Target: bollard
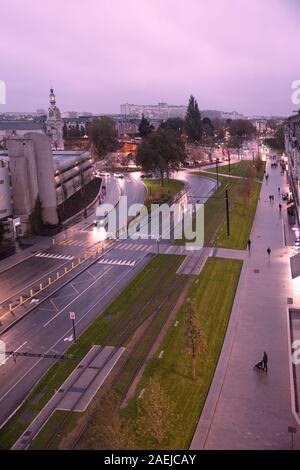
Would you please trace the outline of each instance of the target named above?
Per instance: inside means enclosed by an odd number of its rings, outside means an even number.
[[[20,306],[23,302],[23,298],[24,297],[20,296]]]
[[[9,310],[11,313],[13,309],[13,305],[11,302],[9,305]]]
[[[33,295],[33,289],[31,289],[30,292],[30,297],[33,297],[34,293]]]
[[[51,282],[51,277],[49,277],[48,279],[48,283],[50,286]]]
[[[64,270],[65,273],[69,272],[68,271],[67,267],[65,267]]]
[[[39,287],[40,285],[40,290],[44,289],[43,288],[43,284],[41,282],[40,284]]]
[[[60,275],[58,271],[56,274],[56,278],[59,279]]]
[[[74,267],[74,262],[72,262],[72,270]]]

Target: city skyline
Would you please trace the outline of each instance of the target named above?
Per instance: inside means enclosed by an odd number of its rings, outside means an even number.
[[[86,2],[83,10],[81,2],[67,0],[63,5],[56,0],[39,3],[30,0],[25,4],[18,0],[14,0],[2,7],[1,43],[5,45],[2,51],[2,67],[0,79],[6,82],[6,104],[0,106],[0,112],[31,111],[47,106],[50,81],[54,87],[61,110],[89,111],[95,113],[120,113],[120,103],[155,104],[159,102],[187,105],[189,95],[193,94],[198,101],[200,109],[235,110],[246,115],[289,115],[296,109],[291,100],[293,81],[299,79],[295,54],[300,44],[300,28],[296,18],[300,8],[296,1],[268,0],[262,3],[256,0],[250,3],[241,1],[215,0],[208,5],[191,0],[183,6],[177,1],[154,2],[143,4],[142,8],[136,0],[130,0],[124,4],[118,0],[97,2],[90,0]]]

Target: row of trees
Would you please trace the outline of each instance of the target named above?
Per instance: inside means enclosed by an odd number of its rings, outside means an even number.
[[[149,120],[143,115],[138,128],[142,141],[137,153],[137,164],[142,167],[143,171],[158,172],[163,185],[165,176],[168,178],[171,171],[176,171],[185,160],[185,145],[186,141],[194,143],[212,143],[215,139],[225,135],[225,130],[229,131],[230,139],[227,146],[238,148],[242,143],[244,139],[252,136],[256,132],[254,127],[248,120],[228,120],[225,126],[219,122],[213,122],[207,117],[202,119],[197,101],[192,95],[189,100],[186,115],[184,120],[178,117],[174,118],[170,118],[162,122],[159,128],[155,129]],[[91,142],[95,157],[100,160],[107,154],[116,150],[118,146],[117,133],[114,121],[106,116],[94,120],[88,127],[87,131]]]

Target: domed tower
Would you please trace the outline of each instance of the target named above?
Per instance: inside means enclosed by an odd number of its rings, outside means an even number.
[[[59,108],[56,105],[56,99],[53,88],[50,88],[50,106],[48,109],[46,125],[46,131],[47,135],[51,138],[52,146],[53,149],[64,150],[63,131],[63,124]]]

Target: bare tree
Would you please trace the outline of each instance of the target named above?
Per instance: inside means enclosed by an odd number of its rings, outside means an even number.
[[[124,420],[121,419],[119,407],[120,403],[119,397],[114,392],[110,391],[104,396],[96,410],[93,413],[92,419],[88,431],[88,444],[90,449],[97,450],[123,450],[134,449],[136,448],[135,437],[132,431],[132,423],[130,419]]]
[[[187,353],[192,359],[192,376],[194,381],[196,377],[196,360],[198,353],[205,353],[207,349],[207,344],[206,340],[205,335],[199,326],[197,320],[197,312],[195,302],[192,300],[188,299],[186,306],[185,327],[185,346]]]

